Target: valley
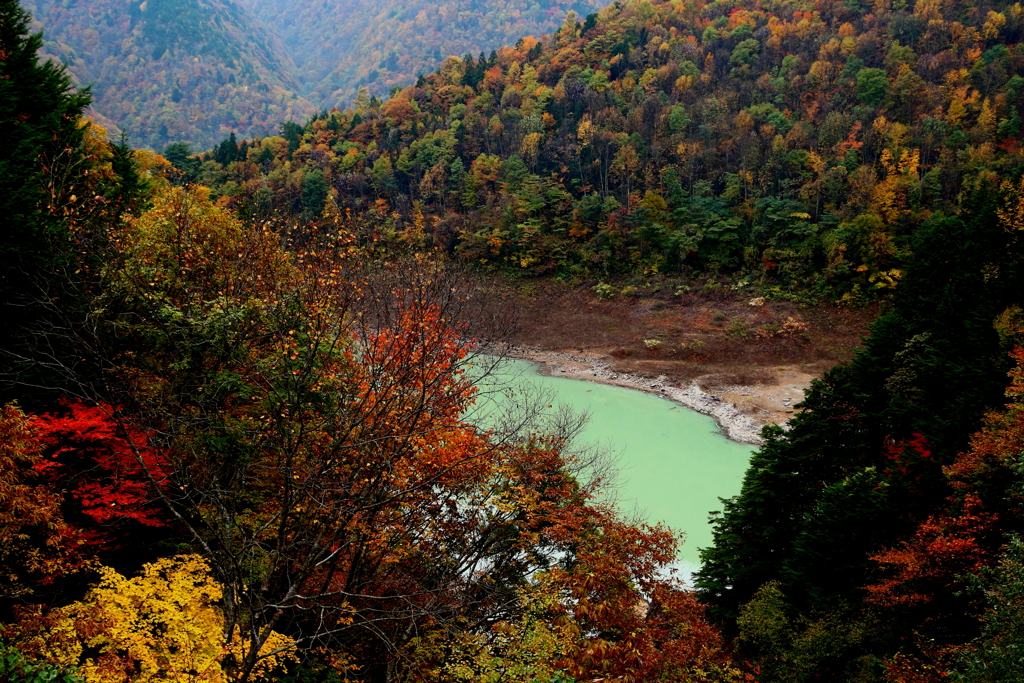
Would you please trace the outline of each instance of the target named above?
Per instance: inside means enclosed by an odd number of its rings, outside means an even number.
[[[419,75],[435,70],[447,56],[486,53],[531,34],[538,36],[557,30],[569,10],[585,15],[600,8],[598,0],[515,0],[511,2],[453,2],[439,7],[423,1],[311,0],[280,2],[273,0],[154,0],[67,2],[56,0],[26,0],[25,5],[46,37],[41,55],[65,63],[77,86],[92,88],[91,115],[116,136],[123,131],[135,146],[162,150],[168,143],[186,142],[196,151],[208,149],[232,133],[244,138],[277,133],[282,122],[304,122],[317,112],[351,106],[361,88],[376,97],[386,97],[392,89],[411,85]]]
[[[561,0],[353,2],[252,0],[0,0],[0,363],[0,679],[21,683],[151,683],[183,680],[213,683],[1017,683],[1024,678],[1024,100],[1024,5],[1006,0],[622,0],[603,7]]]

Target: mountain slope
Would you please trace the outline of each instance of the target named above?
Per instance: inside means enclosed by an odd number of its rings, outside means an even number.
[[[366,85],[372,94],[383,95],[394,85],[407,86],[417,75],[435,69],[446,56],[490,51],[531,34],[537,36],[557,30],[570,10],[584,15],[597,10],[605,4],[602,0],[454,0],[442,3],[425,0],[241,0],[279,34],[299,66],[299,77],[305,84],[309,99],[326,107],[348,105],[360,86]]]
[[[1024,168],[1021,128],[1024,103],[1024,8],[1008,1],[970,6],[921,3],[912,10],[822,2],[820,11],[804,0],[777,2],[770,13],[751,0],[688,3],[638,0],[610,6],[583,23],[565,27],[539,42],[528,38],[481,61],[455,58],[384,103],[363,102],[354,111],[334,112],[288,134],[289,145],[263,141],[244,152],[266,174],[204,175],[224,195],[273,197],[277,209],[317,214],[328,192],[340,206],[369,217],[381,198],[407,222],[418,205],[435,222],[434,243],[496,268],[589,277],[659,272],[666,275],[721,274],[850,303],[888,294],[898,284],[919,229],[934,215],[959,212],[958,199],[969,186],[1019,176]]]
[[[25,0],[24,6],[34,16],[34,28],[45,32],[44,55],[65,62],[77,85],[92,86],[94,115],[103,123],[125,129],[134,145],[161,147],[172,141],[186,141],[207,149],[230,132],[243,136],[268,134],[283,120],[305,120],[317,109],[348,105],[364,84],[375,95],[385,94],[393,85],[410,85],[418,74],[435,69],[446,56],[488,51],[529,34],[539,35],[557,29],[570,9],[583,13],[599,8],[602,0],[465,0],[440,6],[425,0],[400,1],[343,0],[130,0],[126,3],[103,0],[73,3],[50,0]]]
[[[52,0],[27,0],[24,5],[44,32],[44,54],[65,62],[79,85],[92,87],[94,110],[126,132],[134,145],[158,147],[179,139],[206,147],[233,130],[243,135],[267,134],[282,120],[305,119],[315,110],[312,104],[295,94],[298,86],[293,77],[294,65],[278,41],[245,9],[230,0],[132,0],[127,3],[102,0],[86,3],[63,3]]]
[[[225,164],[211,159],[200,180],[215,182],[221,201],[250,209],[272,206],[280,212],[303,211],[308,219],[345,216],[344,225],[370,245],[437,248],[515,274],[556,273],[569,281],[591,284],[600,297],[619,296],[612,275],[633,279],[620,295],[672,290],[680,308],[697,300],[686,293],[699,286],[704,293],[747,292],[755,312],[765,297],[818,297],[854,304],[879,295],[891,302],[861,355],[814,386],[789,427],[768,432],[768,443],[755,455],[741,494],[715,519],[716,540],[697,579],[705,597],[738,636],[762,683],[1021,680],[1017,657],[1008,676],[948,676],[952,658],[971,655],[983,611],[980,588],[1002,545],[1023,532],[1020,420],[986,419],[1005,426],[999,450],[973,436],[989,413],[1021,390],[1006,392],[1009,350],[1024,343],[1024,9],[1018,2],[715,0],[713,3],[633,0],[604,9],[596,23],[567,27],[538,46],[528,39],[483,63],[449,59],[439,70],[380,105],[363,102],[355,111],[331,112],[282,138],[269,138],[218,152]],[[753,348],[799,346],[801,333],[754,312],[728,321],[729,337]],[[661,330],[652,374],[668,354],[703,364],[712,352],[689,329]],[[1016,603],[1013,617],[989,633],[989,653],[1012,652],[1024,630]],[[1018,555],[1002,567],[1018,596],[1024,579]]]

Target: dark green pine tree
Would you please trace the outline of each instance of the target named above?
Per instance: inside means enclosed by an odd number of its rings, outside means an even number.
[[[115,217],[127,214],[138,215],[147,208],[152,188],[147,179],[139,172],[135,158],[135,152],[128,144],[126,136],[123,132],[119,142],[110,144],[111,165],[114,175],[113,181],[106,195],[111,207],[110,214]]]
[[[849,366],[835,368],[811,388],[790,430],[768,429],[766,444],[754,455],[739,496],[724,502],[723,514],[715,521],[715,545],[705,550],[696,585],[726,624],[733,623],[740,609],[766,581],[780,581],[790,609],[808,615],[857,604],[872,569],[869,554],[897,540],[942,503],[947,492],[941,471],[967,443],[986,411],[1001,406],[1009,362],[993,324],[998,314],[1024,300],[1021,249],[994,216],[999,193],[991,184],[970,193],[958,217],[934,217],[918,232],[913,259],[890,309],[873,326],[864,348]]]
[[[0,0],[0,127],[4,130],[0,153],[0,321],[0,350],[9,351],[17,347],[27,332],[43,314],[39,301],[54,296],[53,289],[63,289],[63,283],[56,283],[75,251],[60,207],[51,207],[53,197],[60,193],[72,194],[87,164],[79,120],[90,99],[88,92],[75,92],[63,66],[37,59],[42,37],[28,33],[29,16],[15,0]],[[10,356],[0,360],[3,372],[10,374]]]

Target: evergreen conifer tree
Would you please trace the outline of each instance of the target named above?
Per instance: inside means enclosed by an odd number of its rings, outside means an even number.
[[[28,328],[37,323],[43,314],[39,301],[52,296],[53,285],[74,251],[64,215],[63,197],[73,197],[87,164],[80,118],[90,99],[87,92],[75,92],[63,66],[37,58],[42,36],[29,33],[29,17],[16,0],[0,0],[0,126],[4,131],[0,152],[0,321],[0,348],[7,352],[18,345]],[[11,375],[10,358],[0,359],[3,374]]]
[[[1024,298],[1021,250],[996,217],[998,193],[991,179],[969,191],[960,216],[933,218],[918,232],[912,262],[889,311],[874,324],[863,349],[849,366],[838,366],[813,385],[790,429],[768,428],[766,444],[753,456],[740,496],[724,502],[724,512],[715,522],[715,545],[705,550],[697,584],[705,598],[729,624],[762,584],[778,581],[790,608],[806,615],[836,610],[859,601],[871,568],[869,554],[905,535],[948,496],[941,469],[965,448],[985,412],[1000,406],[1009,362],[993,324],[998,315]]]

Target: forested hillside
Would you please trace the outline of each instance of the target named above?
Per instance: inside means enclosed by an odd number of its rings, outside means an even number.
[[[331,112],[276,136],[253,140],[195,162],[188,178],[206,183],[233,205],[248,201],[294,214],[319,215],[327,198],[369,220],[378,234],[402,232],[420,212],[433,242],[472,261],[505,270],[596,278],[626,273],[717,273],[815,292],[826,299],[855,301],[885,293],[898,283],[916,234],[929,221],[958,212],[963,189],[983,178],[1013,179],[1021,164],[1019,107],[1024,96],[1021,5],[1009,3],[964,3],[748,2],[678,3],[644,0],[618,4],[563,27],[540,43],[529,37],[486,58],[447,59],[442,68],[384,102],[361,101],[354,109]]]
[[[491,51],[528,35],[541,35],[557,30],[568,11],[586,14],[605,6],[602,0],[459,0],[439,3],[426,0],[302,0],[295,2],[284,0],[240,0],[278,33],[298,66],[298,78],[303,84],[305,97],[325,108],[349,106],[362,85],[373,95],[386,96],[392,87],[410,85],[418,75],[432,71],[448,56]]]
[[[1024,278],[1021,233],[1024,186],[1000,189],[991,175],[963,188],[961,215],[929,220],[916,234],[907,271],[896,290],[891,309],[873,325],[864,349],[850,365],[834,368],[810,390],[787,430],[767,428],[765,445],[753,456],[740,496],[724,502],[724,513],[715,520],[715,544],[704,552],[698,584],[740,650],[762,667],[758,681],[960,681],[972,683],[1021,680],[1021,614],[1022,558],[1019,535],[1024,531],[1022,454],[1024,418]]]
[[[163,157],[115,143],[82,118],[89,96],[75,92],[61,66],[36,61],[40,42],[15,0],[0,0],[0,125],[12,133],[0,147],[0,311],[0,673],[9,683],[138,683],[142,681],[425,682],[623,680],[637,683],[680,676],[735,683],[745,680],[696,598],[670,572],[679,536],[667,528],[628,521],[604,498],[601,459],[573,442],[580,420],[510,392],[499,411],[474,386],[480,372],[492,365],[467,332],[471,321],[485,322],[493,353],[503,327],[501,311],[479,310],[478,286],[430,252],[410,250],[387,261],[370,262],[337,221],[320,226],[247,219],[213,203],[207,188],[170,186],[171,167]]]
[[[697,585],[737,655],[759,681],[1021,681],[1022,491],[1021,466],[1022,262],[1021,123],[1024,7],[1017,3],[755,2],[672,3],[640,0],[613,5],[538,42],[527,38],[484,59],[453,59],[385,102],[363,101],[354,110],[330,112],[272,137],[222,144],[208,154],[179,162],[179,181],[198,181],[213,187],[218,203],[254,217],[283,215],[314,223],[344,214],[358,239],[382,253],[408,245],[434,246],[465,262],[515,276],[554,275],[613,297],[615,276],[669,278],[684,306],[695,285],[851,305],[881,297],[887,306],[856,359],[815,384],[788,429],[769,429],[738,496],[715,519],[716,544],[706,551]]]
[[[36,28],[45,30],[44,54],[67,64],[76,84],[93,87],[93,109],[101,121],[125,131],[134,145],[161,148],[170,142],[183,141],[203,150],[232,132],[240,136],[267,135],[282,121],[306,121],[316,110],[350,106],[361,85],[377,96],[413,82],[418,74],[434,70],[448,55],[489,51],[529,34],[540,34],[557,29],[568,10],[591,11],[601,6],[597,0],[556,0],[451,4],[349,1],[295,3],[249,0],[164,0],[71,3],[49,0],[26,0],[25,7],[33,14]]]
[[[134,145],[161,147],[171,141],[186,141],[203,148],[233,131],[246,135],[264,134],[283,120],[305,120],[316,110],[314,106],[296,94],[299,86],[293,75],[294,65],[277,40],[260,26],[259,21],[231,0],[157,0],[122,2],[65,3],[48,0],[28,0],[25,5],[45,34],[43,53],[67,64],[77,84],[92,88],[94,110],[126,132]]]

